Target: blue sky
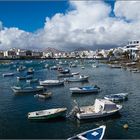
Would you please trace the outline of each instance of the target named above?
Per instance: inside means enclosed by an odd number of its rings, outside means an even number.
[[[22,2],[14,1],[16,2],[11,1],[13,2],[0,2],[0,21],[2,21],[5,27],[17,27],[21,29],[23,29],[27,31],[34,31],[44,26],[45,18],[48,17],[52,17],[54,14],[59,13],[64,13],[67,11],[68,7],[68,2],[66,1],[62,1],[58,2],[58,1],[53,2],[49,1],[44,2],[34,1],[27,2],[23,1]]]
[[[46,16],[47,17],[51,17],[55,15],[57,13],[64,13],[68,11],[69,9],[69,2],[67,1],[46,1],[42,2],[36,1],[28,1],[30,2],[25,1],[19,2],[21,1],[3,2],[1,0],[0,5],[0,21],[2,21],[5,27],[17,27],[26,31],[33,32],[41,28],[43,28]],[[109,4],[113,7],[114,3],[114,1],[112,0],[105,0],[105,2]],[[113,13],[110,14],[113,15]]]

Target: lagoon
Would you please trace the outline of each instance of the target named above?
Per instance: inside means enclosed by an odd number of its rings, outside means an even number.
[[[19,60],[21,61],[13,61],[13,63],[5,65],[0,65],[0,139],[9,138],[18,139],[22,138],[25,139],[29,138],[36,139],[42,138],[49,139],[65,139],[74,135],[80,133],[89,129],[95,128],[100,125],[106,125],[106,131],[103,139],[136,139],[140,138],[140,122],[139,124],[140,114],[140,73],[134,73],[120,69],[112,69],[105,64],[99,63],[99,68],[92,68],[90,61],[86,60],[82,61],[85,69],[81,69],[81,67],[75,67],[71,68],[71,72],[78,72],[78,71],[82,74],[89,75],[89,83],[65,83],[65,85],[60,87],[48,87],[47,90],[53,93],[53,97],[45,101],[36,99],[33,94],[20,95],[16,95],[12,92],[11,87],[17,83],[16,76],[12,77],[3,77],[2,74],[6,72],[13,72],[17,75],[21,75],[16,71],[17,65],[24,65],[28,67],[34,67],[35,71],[34,77],[41,80],[50,79],[56,79],[57,71],[44,68],[45,64],[55,65],[57,61],[52,59],[51,60],[41,61],[42,60],[25,61]],[[27,119],[27,113],[33,111],[46,109],[58,107],[67,107],[70,112],[74,105],[73,100],[76,100],[80,106],[94,104],[94,100],[97,98],[103,98],[107,94],[113,94],[121,92],[129,92],[133,93],[128,96],[128,100],[121,103],[123,106],[122,110],[120,111],[120,115],[115,116],[104,119],[92,120],[80,121],[76,119],[60,119],[42,122],[32,122]],[[71,95],[69,89],[70,87],[88,85],[90,84],[96,84],[100,87],[102,91],[97,94],[79,95]],[[127,122],[129,126],[128,130],[123,129],[123,125]],[[22,80],[20,84],[26,84]],[[70,62],[75,60],[66,60]]]

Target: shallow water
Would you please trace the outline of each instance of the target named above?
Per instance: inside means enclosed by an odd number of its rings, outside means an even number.
[[[49,79],[56,79],[57,72],[52,70],[45,69],[44,66],[46,63],[53,64],[57,63],[53,60],[46,60],[44,63],[38,60],[33,62],[21,61],[14,61],[14,63],[10,65],[0,65],[0,138],[32,138],[65,139],[74,135],[82,132],[99,126],[103,124],[107,126],[104,138],[107,139],[136,139],[140,138],[140,125],[139,121],[140,111],[140,74],[138,73],[133,73],[120,69],[112,69],[107,66],[103,64],[99,64],[99,68],[92,68],[87,59],[84,63],[86,69],[81,69],[81,67],[72,68],[72,72],[76,72],[78,71],[83,74],[89,75],[89,83],[67,83],[63,86],[59,87],[48,88],[48,91],[52,91],[53,97],[45,101],[34,98],[33,94],[15,95],[14,94],[11,89],[11,86],[17,84],[16,76],[12,77],[2,77],[2,74],[6,72],[15,72],[17,76],[21,74],[16,72],[16,67],[21,64],[23,64],[29,67],[33,66],[36,70],[34,76],[34,77],[42,80]],[[89,105],[94,104],[94,100],[97,98],[103,98],[107,94],[114,94],[121,92],[129,92],[133,93],[129,95],[128,100],[121,103],[123,107],[119,115],[103,119],[89,120],[83,121],[67,119],[61,119],[42,122],[32,122],[27,119],[27,113],[33,111],[52,108],[59,107],[67,107],[69,112],[74,105],[73,100],[77,99],[76,100],[80,106],[83,105]],[[76,86],[96,84],[103,90],[99,94],[77,95],[73,95],[69,92],[69,88]],[[129,129],[127,130],[123,129],[123,124],[128,123]],[[19,84],[26,84],[23,82]]]

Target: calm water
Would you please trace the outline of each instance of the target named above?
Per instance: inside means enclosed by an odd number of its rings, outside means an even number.
[[[105,124],[107,127],[104,139],[136,139],[140,138],[140,78],[140,74],[136,73],[132,73],[121,69],[110,69],[107,65],[99,64],[99,68],[92,68],[88,61],[84,63],[86,69],[81,69],[81,67],[72,68],[72,72],[76,72],[79,71],[83,74],[90,75],[89,83],[68,83],[61,87],[49,88],[48,87],[48,91],[52,91],[53,95],[52,98],[45,101],[39,100],[34,98],[32,94],[16,95],[15,96],[10,87],[17,83],[16,76],[12,77],[2,77],[2,74],[6,72],[15,72],[19,75],[16,71],[16,67],[21,64],[23,64],[29,67],[33,66],[36,70],[34,76],[42,80],[49,79],[55,79],[58,72],[49,70],[44,68],[44,65],[47,63],[51,64],[55,63],[54,60],[47,60],[46,62],[42,62],[38,60],[38,61],[29,62],[25,61],[14,61],[14,63],[10,65],[0,65],[0,138],[32,138],[65,139],[72,136],[76,134],[99,126]],[[121,115],[107,118],[106,119],[92,120],[81,121],[68,119],[61,119],[53,121],[39,122],[30,122],[27,118],[27,113],[33,111],[52,108],[59,107],[67,107],[69,112],[73,106],[73,100],[76,99],[79,105],[89,105],[93,104],[96,98],[103,98],[107,94],[114,94],[120,92],[129,92],[133,93],[129,95],[128,100],[122,103],[123,108],[120,112]],[[96,94],[82,95],[72,96],[69,90],[70,87],[77,86],[87,85],[90,84],[97,84],[102,90],[100,93]],[[130,128],[126,131],[122,126],[127,122]],[[23,81],[21,84],[25,84]]]

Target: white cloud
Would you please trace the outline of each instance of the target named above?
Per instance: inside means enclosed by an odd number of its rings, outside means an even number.
[[[138,1],[116,1],[114,11],[116,15],[117,16],[122,18],[122,17],[128,20],[140,20],[140,9],[139,11],[140,7],[140,2]]]
[[[6,28],[0,31],[0,40],[3,44],[0,44],[0,50],[2,47],[11,48],[9,47],[32,48],[37,48],[41,49],[49,47],[52,47],[60,49],[70,49],[78,47],[86,47],[93,48],[105,46],[115,46],[126,42],[129,40],[137,39],[140,40],[140,14],[138,8],[140,8],[140,2],[130,1],[116,1],[114,8],[115,17],[110,17],[111,7],[105,3],[101,1],[70,1],[70,6],[73,7],[73,10],[69,11],[65,14],[58,13],[51,18],[51,19],[47,17],[45,23],[44,28],[34,33],[26,32],[17,28]],[[128,22],[124,19],[131,20],[131,22]],[[2,24],[0,21],[0,27],[2,28]]]

